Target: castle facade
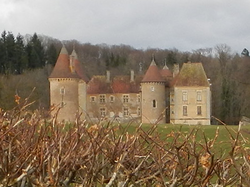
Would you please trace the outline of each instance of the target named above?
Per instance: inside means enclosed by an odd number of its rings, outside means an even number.
[[[58,121],[74,121],[77,117],[90,122],[97,122],[104,119],[111,120],[117,120],[121,122],[125,122],[133,120],[144,123],[156,123],[161,124],[165,123],[180,124],[195,124],[210,125],[211,99],[210,85],[206,76],[205,72],[201,63],[184,63],[180,70],[177,65],[172,73],[166,65],[160,70],[153,59],[145,74],[146,75],[136,74],[132,69],[129,76],[118,76],[112,77],[109,71],[104,75],[98,75],[94,76],[90,79],[87,78],[79,61],[75,50],[69,55],[65,47],[62,47],[53,71],[49,77],[50,87],[50,103],[55,109],[52,114]]]

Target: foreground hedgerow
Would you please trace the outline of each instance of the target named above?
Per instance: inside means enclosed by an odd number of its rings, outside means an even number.
[[[198,129],[194,128],[190,133],[183,133],[180,131],[173,131],[163,140],[157,132],[157,123],[148,129],[143,128],[143,125],[138,125],[134,133],[127,133],[127,129],[122,126],[108,122],[90,125],[81,120],[71,124],[57,123],[55,119],[47,120],[42,119],[39,113],[24,114],[22,115],[16,111],[11,113],[3,112],[0,113],[0,186],[108,186],[117,186],[121,187],[130,186],[172,186],[250,186],[250,149],[246,146],[250,143],[242,136],[240,129],[236,132],[228,131],[231,143],[230,150],[226,155],[224,151],[222,154],[215,153],[213,148],[217,138],[221,135],[218,129],[216,132],[213,139],[209,139],[204,135],[202,140],[197,140]]]

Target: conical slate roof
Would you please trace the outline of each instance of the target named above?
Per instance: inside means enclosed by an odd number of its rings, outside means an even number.
[[[203,67],[201,63],[192,63],[188,62],[190,63],[184,63],[179,73],[173,80],[171,84],[173,86],[201,86],[208,87],[210,86],[205,72]]]
[[[173,74],[169,69],[166,64],[165,64],[163,68],[160,72],[162,76],[163,77],[167,79],[174,77],[173,76]]]
[[[73,58],[74,62],[73,62],[75,67],[73,68],[75,68],[75,72],[76,72],[78,76],[86,82],[90,81],[89,80],[85,74],[83,70],[83,68],[79,60],[78,59],[77,53],[76,53],[74,49],[71,54],[72,57],[73,55]]]
[[[73,50],[71,55],[73,59],[74,67],[75,71],[72,71],[71,67],[70,69],[70,57],[65,47],[63,46],[61,50],[54,68],[49,78],[78,78],[83,79],[86,83],[88,80],[88,79],[83,72],[83,70],[76,54],[75,50]]]
[[[154,60],[155,59],[153,59],[142,81],[143,82],[165,82],[164,78],[161,75],[160,71],[157,66]]]

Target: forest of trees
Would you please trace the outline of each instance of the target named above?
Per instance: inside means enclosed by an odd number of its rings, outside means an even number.
[[[230,47],[225,44],[218,45],[213,48],[199,49],[189,52],[183,52],[176,49],[136,49],[130,46],[124,45],[114,45],[110,46],[105,44],[93,45],[89,43],[81,43],[75,40],[66,41],[62,41],[46,36],[35,34],[22,36],[19,33],[16,37],[10,32],[3,31],[0,40],[0,108],[6,110],[14,108],[16,104],[13,96],[18,95],[26,102],[28,98],[30,102],[35,101],[35,103],[30,106],[30,110],[39,109],[49,110],[49,86],[48,77],[55,63],[63,43],[70,53],[74,47],[78,54],[79,59],[83,64],[87,76],[91,77],[92,75],[105,74],[106,70],[111,70],[111,75],[124,74],[129,74],[131,69],[138,73],[145,73],[150,63],[153,54],[159,67],[163,67],[165,61],[171,70],[176,62],[181,65],[187,61],[196,62],[202,62],[203,65],[211,84],[212,96],[212,115],[222,120],[228,124],[237,124],[241,116],[245,116],[250,117],[250,102],[248,99],[250,96],[250,59],[248,50],[244,49],[242,54],[234,53],[231,51]]]

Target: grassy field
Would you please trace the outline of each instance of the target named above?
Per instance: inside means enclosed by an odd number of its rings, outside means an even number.
[[[140,130],[147,132],[151,132],[158,135],[162,139],[169,142],[173,141],[174,134],[178,134],[178,141],[181,142],[185,139],[191,134],[195,134],[193,133],[196,132],[195,137],[196,142],[204,145],[206,141],[208,142],[213,140],[216,136],[215,142],[212,151],[217,155],[226,156],[231,150],[234,143],[234,139],[236,138],[239,126],[235,126],[231,125],[230,126],[218,125],[181,125],[163,124],[159,124],[154,129],[152,124],[143,124]],[[249,141],[250,133],[250,126],[242,126],[240,130],[239,137],[241,144],[245,147],[250,147],[250,139]],[[123,130],[132,134],[138,130],[138,124],[132,124],[128,125],[123,125]]]

